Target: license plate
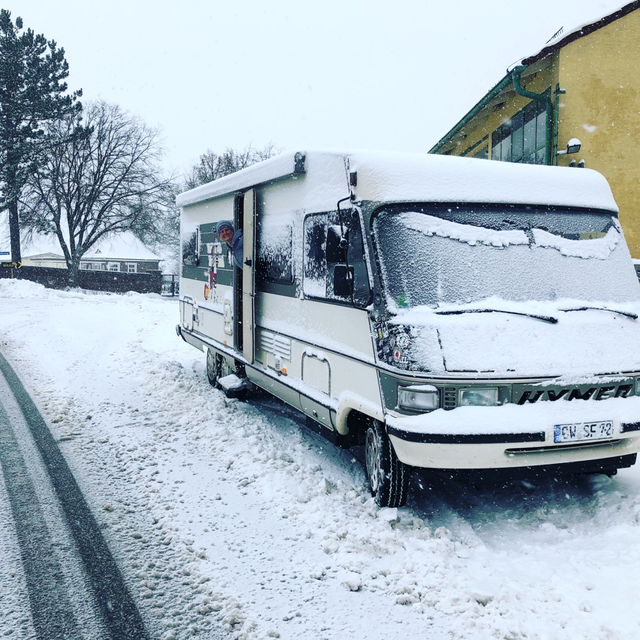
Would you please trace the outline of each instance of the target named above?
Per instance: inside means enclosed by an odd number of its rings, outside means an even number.
[[[559,443],[602,440],[614,437],[614,425],[613,421],[600,421],[598,422],[590,422],[554,425],[554,442]]]

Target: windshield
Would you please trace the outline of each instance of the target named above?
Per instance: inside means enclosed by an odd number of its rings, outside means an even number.
[[[442,304],[467,304],[494,297],[512,301],[571,299],[605,302],[637,301],[640,297],[640,287],[617,219],[610,213],[499,205],[489,206],[395,205],[379,210],[374,218],[373,227],[389,310],[426,305],[435,308]]]

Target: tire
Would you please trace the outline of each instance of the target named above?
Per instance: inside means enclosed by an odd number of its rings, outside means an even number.
[[[218,387],[218,381],[221,376],[222,366],[222,357],[210,349],[207,349],[206,364],[206,372],[209,383],[216,388]]]
[[[206,360],[206,372],[208,381],[214,388],[222,390],[226,397],[231,398],[246,399],[248,393],[247,389],[225,391],[220,385],[219,379],[233,373],[240,377],[244,377],[243,371],[234,370],[223,356],[208,348]]]
[[[365,469],[369,484],[371,493],[379,507],[400,507],[406,504],[408,491],[409,470],[397,457],[392,445],[381,423],[373,420],[368,426],[365,436]]]

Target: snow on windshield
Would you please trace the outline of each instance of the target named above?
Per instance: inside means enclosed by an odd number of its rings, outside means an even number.
[[[540,247],[546,247],[557,249],[562,255],[587,259],[592,258],[606,260],[615,248],[621,236],[620,232],[616,228],[612,226],[603,237],[591,237],[578,240],[573,240],[561,237],[540,229],[532,229],[535,244]],[[590,241],[585,243],[585,239]]]
[[[494,230],[451,221],[424,214],[404,213],[398,217],[408,228],[418,231],[428,236],[437,236],[454,239],[472,245],[481,244],[502,247],[513,245],[530,244],[526,234],[521,230]]]
[[[493,297],[511,301],[549,301],[564,298],[621,302],[638,300],[640,289],[618,222],[609,214],[501,207],[444,207],[415,205],[414,210],[390,207],[376,215],[373,223],[388,304],[391,311],[423,305],[437,307],[443,304],[466,304]]]

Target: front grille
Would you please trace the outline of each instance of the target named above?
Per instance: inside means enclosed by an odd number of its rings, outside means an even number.
[[[443,390],[443,402],[442,402],[444,410],[450,410],[455,408],[457,403],[456,392],[456,388],[452,387],[444,387]]]
[[[543,454],[554,453],[561,451],[567,451],[598,448],[614,448],[624,445],[625,440],[603,440],[605,441],[579,442],[567,444],[558,444],[542,447],[520,448],[509,448],[503,452],[510,457],[521,455]]]
[[[541,401],[557,401],[590,400],[588,399],[601,400],[612,398],[627,397],[633,394],[633,381],[626,380],[622,382],[607,382],[603,384],[568,386],[569,387],[549,385],[544,386],[538,385],[514,385],[513,390],[512,403],[521,405],[532,404]]]

